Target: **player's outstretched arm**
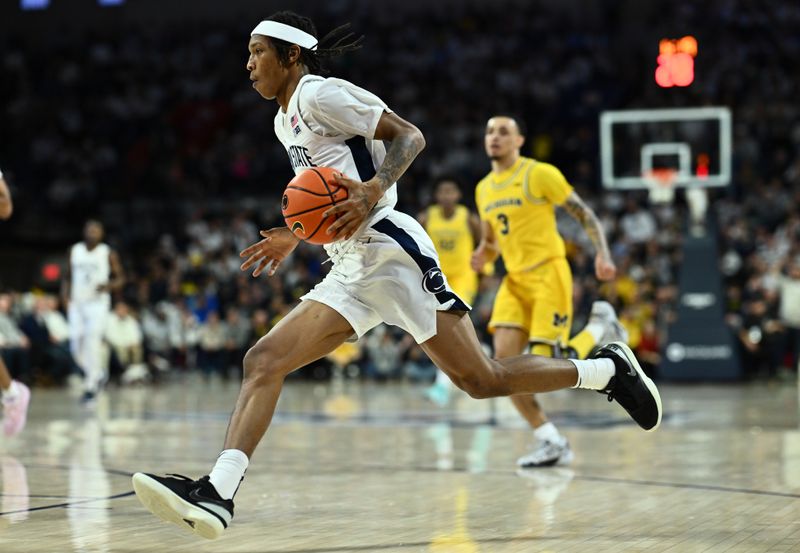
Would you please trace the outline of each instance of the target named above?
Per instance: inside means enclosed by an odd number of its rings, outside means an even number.
[[[387,190],[401,177],[425,146],[425,140],[420,130],[412,124],[393,113],[384,112],[379,121],[374,136],[374,140],[382,140],[392,142],[383,162],[372,179],[363,183],[340,175],[336,178],[338,184],[348,189],[348,200],[339,203],[325,212],[324,216],[338,216],[338,220],[328,228],[327,233],[332,235],[337,239],[351,237],[367,218],[371,210]]]
[[[5,220],[9,219],[11,217],[13,210],[13,204],[9,188],[0,171],[0,219]]]
[[[573,191],[569,196],[563,206],[567,212],[581,224],[594,245],[596,251],[595,268],[596,275],[599,280],[604,281],[613,279],[616,275],[616,267],[612,260],[609,248],[604,233],[602,226],[594,211],[586,205],[579,195]]]
[[[246,271],[255,265],[256,267],[253,272],[253,277],[258,277],[265,268],[271,263],[268,276],[273,276],[279,265],[296,247],[300,241],[286,226],[259,231],[263,239],[240,252],[240,257],[247,257],[246,261],[241,265],[241,270]]]

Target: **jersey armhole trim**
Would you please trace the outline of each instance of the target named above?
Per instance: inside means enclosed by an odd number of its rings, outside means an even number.
[[[525,196],[529,202],[534,203],[539,203],[539,201],[534,198],[530,190],[530,174],[538,162],[535,160],[530,160],[529,166],[525,173],[523,184],[523,191]]]

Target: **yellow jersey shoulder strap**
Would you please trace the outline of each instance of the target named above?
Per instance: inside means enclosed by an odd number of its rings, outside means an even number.
[[[436,222],[441,216],[441,211],[438,205],[432,203],[426,210],[426,222],[425,226],[426,232],[430,226]]]
[[[523,190],[526,198],[531,204],[538,205],[549,203],[547,199],[543,197],[535,196],[531,188],[532,184],[531,179],[532,172],[539,162],[534,159],[526,159],[528,165],[525,170],[523,182]]]

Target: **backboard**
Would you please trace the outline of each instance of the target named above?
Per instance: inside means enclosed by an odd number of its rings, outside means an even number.
[[[647,189],[653,187],[653,176],[666,171],[672,174],[675,186],[720,187],[728,186],[731,178],[732,120],[730,109],[724,107],[704,107],[700,108],[650,109],[602,112],[600,119],[600,140],[602,180],[604,187],[614,189]]]

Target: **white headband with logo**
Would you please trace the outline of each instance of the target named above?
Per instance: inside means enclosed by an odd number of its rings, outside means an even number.
[[[292,44],[296,44],[304,48],[314,51],[317,49],[318,40],[312,35],[295,27],[274,21],[261,21],[251,33],[251,36],[256,34],[270,37],[282,40]]]

